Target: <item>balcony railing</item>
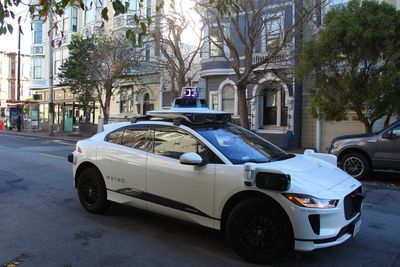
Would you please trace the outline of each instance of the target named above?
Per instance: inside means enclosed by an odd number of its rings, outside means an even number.
[[[293,65],[295,52],[291,47],[287,47],[282,50],[275,55],[267,62],[269,66],[273,67],[284,66],[289,66]],[[263,53],[258,53],[254,54],[252,59],[252,63],[255,64],[265,60],[269,57],[271,56],[269,52],[261,52]]]
[[[119,15],[113,18],[113,30],[116,30],[127,27],[134,27],[136,24],[134,17],[135,15],[139,16],[138,12],[132,11],[130,13],[124,14]]]

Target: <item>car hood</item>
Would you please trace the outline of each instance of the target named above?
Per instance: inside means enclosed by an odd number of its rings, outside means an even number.
[[[308,189],[310,193],[315,191],[319,192],[328,190],[344,181],[352,177],[337,167],[327,162],[320,159],[305,155],[296,154],[295,157],[285,160],[269,162],[270,163],[257,164],[256,168],[257,172],[264,171],[273,171],[288,174],[291,176],[291,187],[290,191],[295,191],[300,190],[304,192],[304,189]]]
[[[374,135],[373,133],[368,133],[366,134],[356,134],[348,135],[338,136],[334,138],[332,142],[333,142],[346,139],[356,139],[361,138],[370,137]]]

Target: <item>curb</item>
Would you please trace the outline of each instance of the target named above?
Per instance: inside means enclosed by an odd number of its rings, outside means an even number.
[[[76,142],[83,139],[89,138],[89,136],[79,136],[75,137],[63,136],[59,136],[53,135],[55,136],[43,135],[39,135],[32,133],[17,133],[13,132],[13,133],[2,131],[0,134],[15,136],[20,136],[33,137],[37,138],[55,140],[70,141],[74,141]]]

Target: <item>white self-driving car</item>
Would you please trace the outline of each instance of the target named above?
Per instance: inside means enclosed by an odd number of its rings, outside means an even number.
[[[207,109],[199,98],[182,98],[175,100],[175,107],[167,110],[149,112],[147,116],[136,118],[129,122],[105,125],[103,131],[86,140],[79,141],[74,152],[67,159],[73,163],[74,182],[82,205],[88,212],[103,213],[109,201],[130,205],[224,231],[230,245],[237,254],[251,262],[264,263],[278,258],[292,248],[302,251],[308,251],[340,244],[357,234],[361,225],[362,188],[359,182],[337,167],[335,156],[307,151],[303,154],[289,154],[251,132],[229,122],[230,114]]]

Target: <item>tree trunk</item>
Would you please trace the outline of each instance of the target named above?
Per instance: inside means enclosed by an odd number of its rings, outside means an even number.
[[[250,126],[248,116],[248,112],[246,96],[246,86],[244,86],[238,85],[237,87],[239,110],[240,123],[242,127],[246,129],[250,129]]]
[[[365,130],[365,133],[371,133],[372,131],[372,125],[367,121],[363,121],[364,126]]]
[[[104,107],[103,111],[104,117],[104,124],[108,124],[109,117],[110,111],[110,107],[112,92],[110,92],[111,90],[106,89],[106,93]]]
[[[386,117],[384,123],[384,128],[386,128],[388,126],[390,121],[391,115],[386,115]]]

